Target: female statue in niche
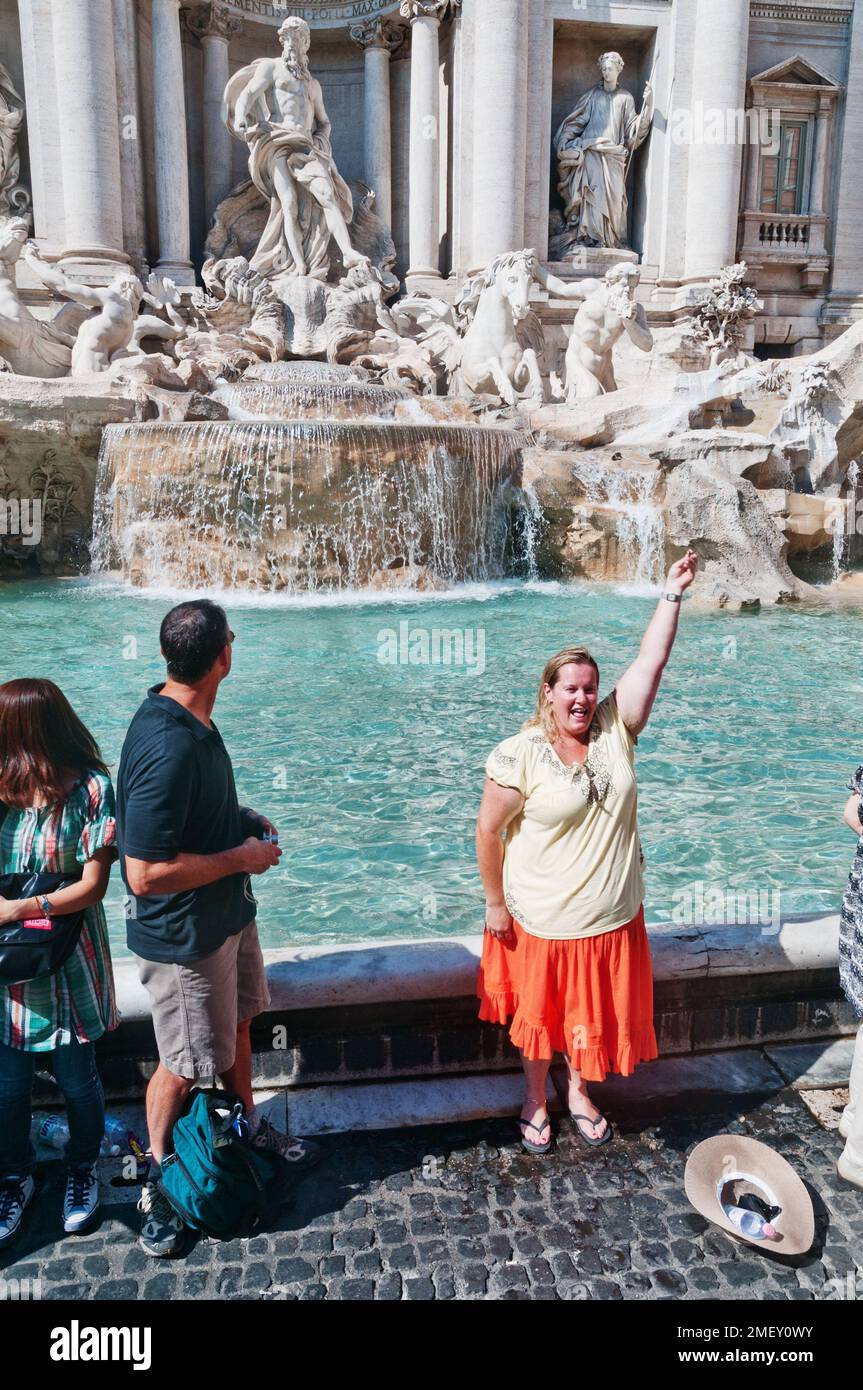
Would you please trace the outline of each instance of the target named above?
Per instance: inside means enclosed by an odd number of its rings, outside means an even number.
[[[636,113],[633,97],[618,85],[624,61],[618,52],[606,52],[598,59],[603,81],[583,96],[572,113],[563,121],[554,138],[560,177],[558,187],[565,206],[564,221],[574,243],[595,247],[622,248],[628,245],[628,202],[626,194],[626,176],[631,155],[645,140],[651,125],[654,107],[651,82],[646,83],[641,113]]]

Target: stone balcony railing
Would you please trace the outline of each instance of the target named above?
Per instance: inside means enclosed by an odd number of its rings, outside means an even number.
[[[756,211],[745,211],[742,215],[742,242],[739,257],[754,269],[787,265],[799,269],[803,288],[820,288],[828,277],[830,262],[826,247],[826,214],[773,214]]]

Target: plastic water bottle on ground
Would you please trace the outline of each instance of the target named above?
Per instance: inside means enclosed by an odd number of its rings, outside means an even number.
[[[116,1156],[130,1151],[130,1130],[119,1118],[106,1114],[105,1127],[105,1133],[101,1147],[102,1156]]]
[[[134,1152],[131,1140],[135,1138],[126,1124],[116,1117],[108,1115],[105,1122],[105,1132],[100,1147],[101,1157],[113,1157],[128,1152]],[[60,1115],[49,1115],[39,1124],[37,1138],[40,1143],[58,1150],[65,1149],[69,1139],[69,1127]]]
[[[58,1150],[64,1149],[70,1138],[68,1124],[58,1115],[49,1115],[42,1123],[39,1129],[38,1135],[40,1143]]]
[[[756,1212],[738,1206],[726,1207],[726,1215],[733,1225],[739,1229],[744,1236],[754,1239],[775,1239],[777,1233],[775,1228],[770,1222],[766,1222],[762,1216]]]

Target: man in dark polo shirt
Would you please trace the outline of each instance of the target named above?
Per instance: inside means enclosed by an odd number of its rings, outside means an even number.
[[[239,807],[230,757],[211,717],[219,685],[230,672],[233,639],[223,609],[206,599],[180,604],[167,614],[160,629],[161,651],[167,663],[168,681],[152,689],[131,722],[123,747],[117,781],[117,830],[123,878],[130,896],[126,935],[150,999],[160,1061],[147,1089],[147,1123],[153,1157],[159,1164],[172,1150],[172,1128],[194,1084],[211,1085],[216,1077],[243,1099],[255,1144],[278,1151],[293,1169],[308,1166],[318,1155],[317,1145],[285,1136],[256,1114],[252,1095],[250,1023],[270,1003],[249,878],[275,867],[280,857],[275,827],[263,816]],[[154,1257],[175,1254],[183,1237],[183,1224],[154,1183],[147,1183],[141,1197],[141,1246]]]

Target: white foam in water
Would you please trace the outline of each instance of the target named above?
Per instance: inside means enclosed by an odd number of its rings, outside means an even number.
[[[151,585],[141,588],[120,577],[106,572],[73,582],[87,587],[93,596],[101,594],[147,600],[162,603],[178,603],[194,598],[206,597],[226,607],[244,609],[381,607],[385,606],[469,602],[492,602],[520,592],[566,592],[577,589],[576,585],[561,585],[555,581],[523,581],[515,579],[481,582],[462,582],[437,590],[423,590],[406,588],[382,589],[345,589],[329,592],[288,593],[227,589],[201,589]]]

